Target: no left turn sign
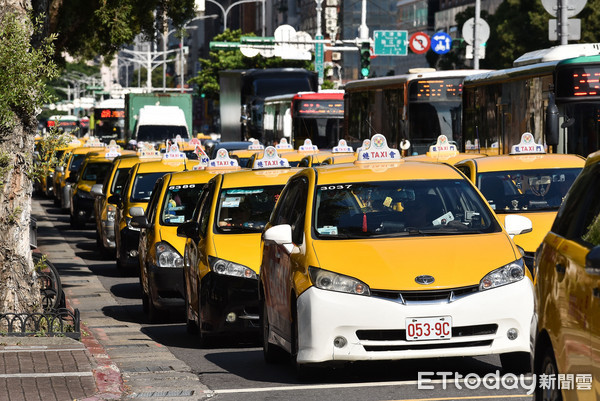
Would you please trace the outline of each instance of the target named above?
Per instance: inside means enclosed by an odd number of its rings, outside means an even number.
[[[430,37],[426,33],[422,32],[413,33],[409,39],[409,46],[412,51],[417,54],[421,54],[425,53],[430,49],[431,43]]]

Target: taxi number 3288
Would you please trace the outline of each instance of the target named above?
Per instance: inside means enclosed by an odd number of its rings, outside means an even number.
[[[452,333],[451,317],[447,316],[442,317],[426,318],[410,318],[406,319],[406,339],[410,341],[413,340],[451,339]]]

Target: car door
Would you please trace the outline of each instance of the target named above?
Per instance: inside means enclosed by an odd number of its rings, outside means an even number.
[[[288,253],[284,247],[273,242],[264,242],[263,258],[267,262],[261,268],[261,275],[265,268],[264,287],[269,321],[274,332],[286,340],[289,352],[291,352],[292,328],[292,322],[294,318],[295,306],[295,298],[293,290],[294,271],[303,268],[304,255],[297,252]],[[271,224],[273,226],[284,224],[289,224],[292,228],[292,241],[299,250],[304,242],[304,226],[308,188],[308,180],[303,176],[290,181],[277,205]]]

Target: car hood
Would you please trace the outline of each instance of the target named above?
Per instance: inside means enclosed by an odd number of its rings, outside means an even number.
[[[261,237],[261,233],[253,233],[249,234],[217,234],[213,236],[213,241],[215,249],[216,257],[246,266],[253,270],[258,274],[260,269],[261,249],[260,243]]]
[[[320,268],[354,277],[366,283],[371,289],[392,290],[427,290],[453,288],[479,284],[480,280],[488,273],[517,259],[509,237],[503,232],[488,234],[464,235],[451,236],[356,240],[320,240],[312,242]],[[416,284],[415,278],[421,275],[429,275],[434,277],[435,281],[429,285]]]

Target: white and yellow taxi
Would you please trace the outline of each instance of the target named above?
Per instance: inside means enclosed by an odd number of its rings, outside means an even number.
[[[176,144],[172,144],[169,150],[163,154],[161,160],[136,163],[128,173],[128,177],[122,192],[118,194],[113,194],[106,201],[117,206],[114,225],[117,268],[122,269],[127,267],[138,268],[139,264],[138,250],[139,236],[139,228],[131,226],[132,210],[145,210],[156,182],[166,173],[190,170],[200,162],[196,160],[188,160],[183,152],[179,151]],[[140,158],[147,157],[155,157],[160,153],[146,149]]]
[[[251,146],[250,144],[247,149],[243,149],[233,150],[229,151],[229,156],[234,159],[237,160],[240,167],[244,168],[248,167],[249,159],[256,153],[260,153],[264,152],[264,145],[260,144],[259,140],[252,140]]]
[[[537,379],[536,400],[595,401],[600,397],[600,294],[600,151],[588,156],[585,166],[573,184],[559,210],[552,226],[536,255],[535,284],[537,327],[535,346],[534,372]]]
[[[186,313],[189,330],[199,329],[201,342],[212,336],[248,332],[258,335],[260,331],[257,289],[261,253],[260,248],[261,234],[283,187],[289,177],[295,173],[284,158],[278,157],[275,147],[267,147],[262,157],[255,160],[251,170],[233,172],[216,176],[206,185],[193,220],[181,226],[177,234],[187,236],[184,260],[184,282],[186,301]]]
[[[534,304],[532,279],[515,244],[509,237],[531,229],[531,223],[524,217],[509,215],[502,226],[490,207],[469,180],[452,166],[439,163],[402,161],[398,150],[388,148],[385,137],[375,134],[368,149],[362,148],[354,165],[330,165],[304,169],[290,178],[278,201],[263,236],[263,252],[260,270],[260,294],[264,354],[267,361],[277,360],[281,348],[291,354],[301,375],[314,364],[339,361],[390,360],[499,354],[505,369],[528,370],[531,350],[530,335]]]
[[[486,154],[480,153],[471,153],[473,152],[465,153],[459,152],[456,145],[451,143],[445,135],[439,135],[435,145],[430,146],[426,153],[421,155],[409,156],[404,159],[407,161],[425,161],[443,163],[453,165],[467,159],[474,159],[486,156]]]
[[[209,167],[209,162],[197,164],[192,171],[167,173],[156,182],[146,210],[130,210],[133,216],[131,226],[141,229],[139,245],[140,282],[142,289],[143,309],[151,322],[157,321],[165,311],[184,307],[183,260],[185,245],[185,238],[177,236],[177,228],[186,221],[190,220],[206,183],[217,174],[239,170],[239,166],[217,167]]]
[[[531,133],[524,133],[519,144],[513,146],[509,155],[500,155],[464,160],[456,165],[480,190],[500,218],[513,214],[520,214],[529,218],[533,225],[532,231],[515,238],[516,244],[523,250],[526,264],[531,270],[533,266],[533,257],[536,250],[549,230],[565,195],[584,165],[585,159],[577,155],[547,154],[543,145],[535,143]]]

